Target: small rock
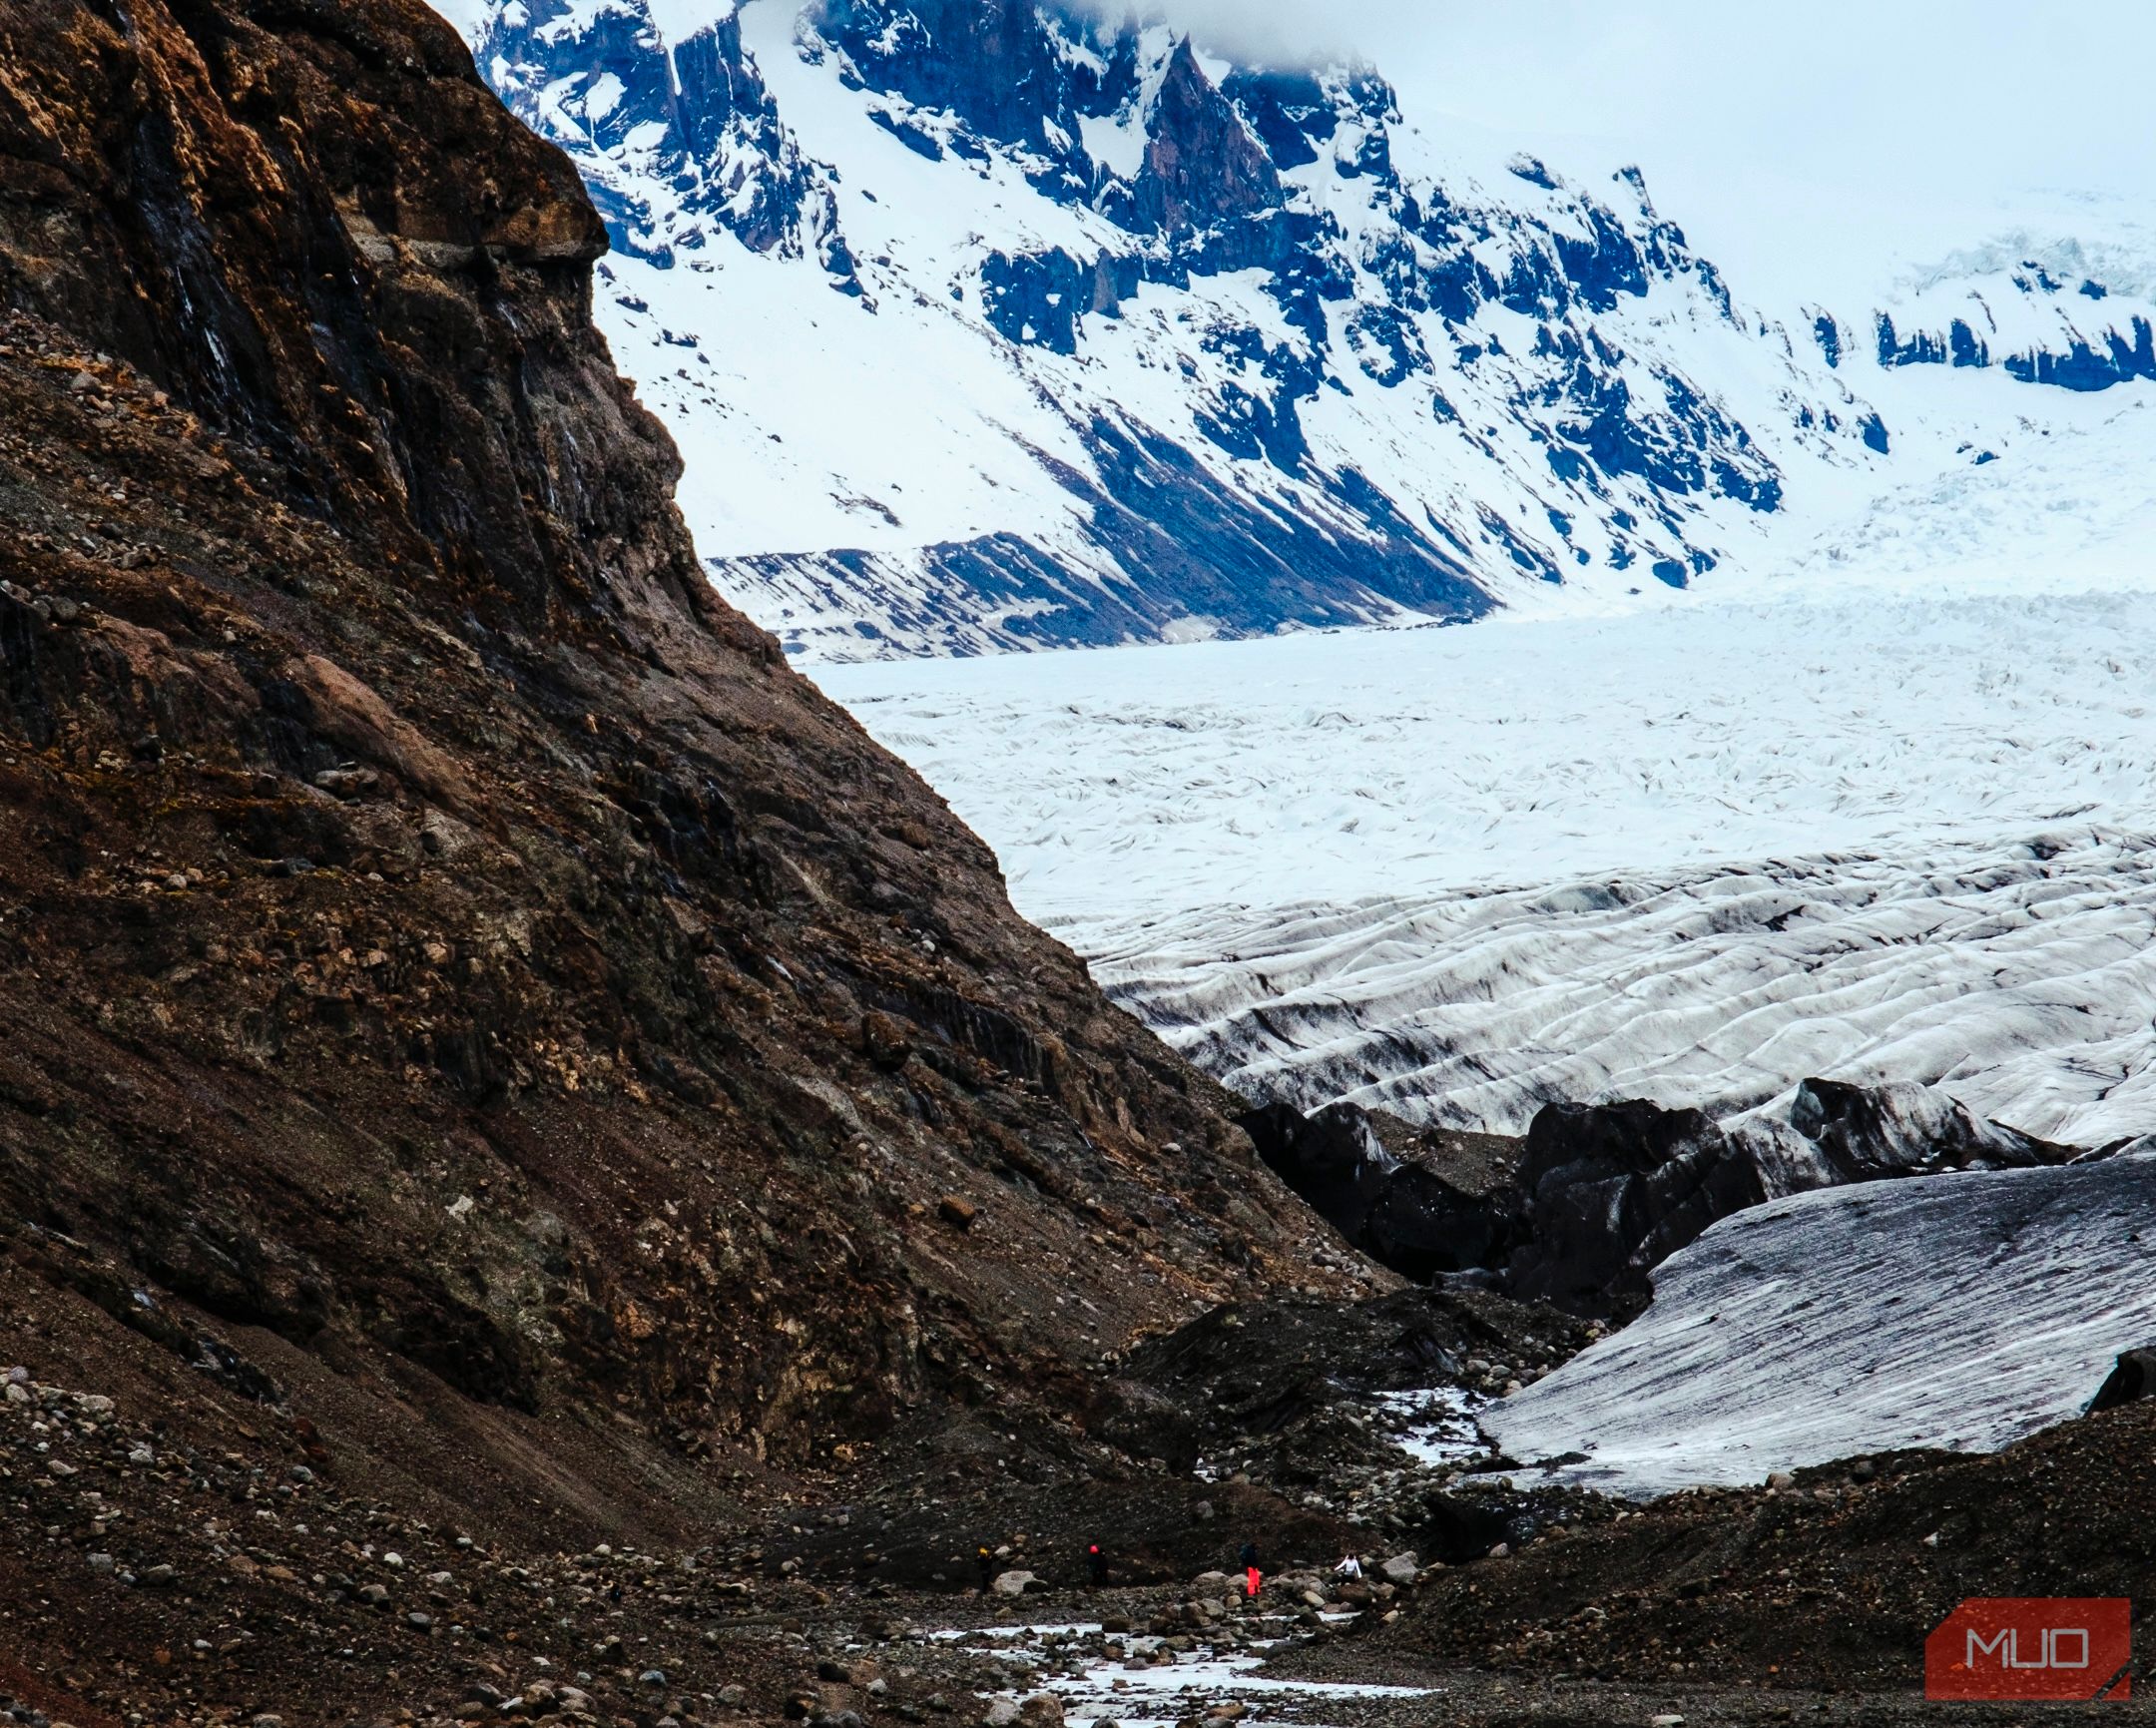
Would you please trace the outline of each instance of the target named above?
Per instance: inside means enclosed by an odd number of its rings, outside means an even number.
[[[666,1673],[662,1670],[654,1668],[645,1671],[639,1675],[639,1684],[656,1688],[664,1688],[668,1683]]]
[[[719,1704],[725,1708],[738,1710],[744,1708],[748,1700],[747,1689],[739,1684],[730,1684],[720,1688],[716,1695]]]
[[[1488,1554],[1489,1558],[1498,1559],[1509,1557],[1512,1551],[1510,1545],[1504,1542],[1499,1542],[1490,1549]]]
[[[1656,1715],[1649,1719],[1649,1728],[1684,1728],[1686,1718],[1680,1714],[1669,1713]]]
[[[945,1196],[939,1201],[938,1213],[942,1220],[960,1231],[970,1231],[978,1215],[978,1209],[970,1202],[956,1196]]]
[[[1011,1728],[1019,1721],[1020,1707],[1015,1699],[1008,1697],[998,1697],[990,1702],[981,1720],[982,1728]]]
[[[169,1587],[175,1582],[177,1574],[175,1567],[168,1563],[161,1563],[148,1568],[141,1573],[139,1581],[144,1587],[157,1588]]]
[[[434,1621],[429,1614],[419,1611],[411,1611],[405,1616],[407,1624],[414,1629],[423,1632],[430,1631]]]
[[[1766,1484],[1768,1488],[1778,1491],[1788,1490],[1796,1485],[1795,1475],[1788,1471],[1775,1471],[1768,1476]]]
[[[369,1583],[360,1587],[357,1593],[359,1599],[368,1605],[378,1607],[386,1605],[390,1598],[390,1593],[387,1587],[379,1583]]]
[[[115,1555],[100,1552],[88,1555],[88,1564],[93,1573],[104,1575],[113,1573],[116,1568]]]
[[[1023,1728],[1063,1728],[1065,1713],[1061,1701],[1052,1694],[1042,1692],[1027,1698],[1019,1709],[1017,1719]]]

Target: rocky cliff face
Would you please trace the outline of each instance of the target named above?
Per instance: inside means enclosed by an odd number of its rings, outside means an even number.
[[[670,497],[680,462],[588,322],[603,229],[568,162],[507,116],[450,30],[414,0],[339,5],[0,0],[0,1168],[1,1298],[41,1379],[85,1362],[180,1413],[196,1398],[270,1402],[323,1437],[328,1455],[483,1521],[546,1506],[564,1530],[677,1524],[763,1472],[865,1456],[912,1414],[994,1399],[1047,1409],[1098,1354],[1211,1298],[1279,1279],[1345,1289],[1341,1274],[1304,1270],[1304,1219],[1222,1113],[1222,1095],[1102,1001],[1075,960],[1010,913],[993,861],[930,792],[786,667],[775,643],[713,598]]]

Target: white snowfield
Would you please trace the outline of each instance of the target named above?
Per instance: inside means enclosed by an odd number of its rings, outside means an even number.
[[[1805,1077],[1937,1082],[1977,1112],[2044,1136],[2098,1144],[2156,1126],[2156,593],[1930,594],[1875,585],[1803,602],[968,662],[823,668],[817,675],[884,743],[912,761],[999,853],[1017,904],[1089,957],[1112,992],[1176,1043],[1253,1094],[1381,1103],[1415,1119],[1520,1130],[1546,1099],[1646,1096],[1734,1113],[1776,1098]]]
[[[1654,1304],[1641,1319],[1481,1417],[1507,1456],[1524,1465],[1584,1453],[1551,1474],[1639,1497],[1693,1485],[1759,1483],[1770,1473],[1909,1445],[1988,1451],[2083,1412],[2121,1352],[2156,1342],[2156,1156],[2132,1152],[2107,1162],[2037,1170],[1957,1175],[1804,1194],[1727,1218],[1658,1269]]]

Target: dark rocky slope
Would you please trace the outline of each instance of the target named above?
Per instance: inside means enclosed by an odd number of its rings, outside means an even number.
[[[1305,1212],[1258,1168],[1219,1091],[1101,1000],[1074,957],[1015,918],[986,848],[708,590],[669,497],[679,462],[589,326],[590,272],[605,236],[568,163],[506,115],[449,29],[415,0],[0,0],[0,1354],[184,1425],[261,1400],[353,1480],[507,1537],[688,1528],[779,1470],[863,1460],[897,1422],[970,1403],[1076,1413],[1081,1372],[1111,1346],[1277,1280],[1340,1292],[1355,1275],[1315,1269]]]

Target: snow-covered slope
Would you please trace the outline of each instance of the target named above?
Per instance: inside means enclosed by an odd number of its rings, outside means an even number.
[[[1480,1417],[1507,1455],[1525,1465],[1569,1457],[1556,1473],[1625,1494],[1652,1494],[1695,1484],[1759,1483],[1771,1472],[1905,1446],[1989,1450],[2083,1412],[2119,1354],[2156,1339],[2156,1156],[2127,1154],[2106,1163],[1943,1177],[1795,1196],[1726,1219],[1657,1270],[1654,1302],[1642,1319]]]
[[[1568,178],[1507,146],[1423,134],[1368,68],[1280,73],[1218,61],[1161,26],[1102,26],[1090,9],[988,0],[829,0],[799,14],[790,0],[675,0],[656,15],[646,0],[444,0],[504,98],[581,163],[618,243],[598,315],[688,456],[682,500],[720,583],[797,648],[829,658],[1193,637],[1546,604],[1545,587],[1611,599],[1695,580],[1782,510],[1793,468],[1868,497],[1889,439],[1874,410],[1825,363],[1809,328],[1792,333],[1743,309],[1629,170]]]
[[[1407,113],[1371,68],[1271,69],[1234,64],[1163,27],[1053,0],[440,0],[511,107],[577,158],[616,238],[597,314],[687,455],[682,501],[718,582],[801,653],[828,659],[1262,634],[1287,627],[1619,605],[1774,565],[1791,541],[1948,495],[1978,467],[2002,466],[2024,505],[2056,502],[2058,443],[2090,422],[2070,398],[2151,378],[2156,257],[2126,232],[2091,238],[2066,226],[1977,234],[1859,292],[1835,278],[1730,286],[1622,166],[1545,164],[1509,140]]]
[[[1521,1129],[1542,1101],[1643,1095],[1731,1114],[1776,1097],[1807,1077],[1939,1082],[1976,1112],[2052,1138],[2092,1144],[2156,1127],[2156,597],[2146,592],[1928,597],[1878,585],[1839,603],[1703,606],[1680,614],[1508,623],[976,662],[827,668],[818,675],[884,742],[912,760],[999,852],[1019,906],[1076,945],[1125,1004],[1246,1091],[1314,1106],[1344,1096],[1445,1124]]]

